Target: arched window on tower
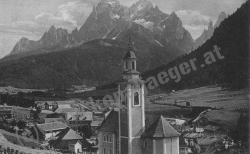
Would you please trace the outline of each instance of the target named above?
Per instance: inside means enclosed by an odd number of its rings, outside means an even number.
[[[126,69],[128,69],[128,62],[126,62]]]
[[[139,98],[139,94],[140,93],[136,92],[134,94],[134,106],[139,106],[140,105]]]
[[[135,70],[135,62],[133,60],[132,65],[132,69]]]

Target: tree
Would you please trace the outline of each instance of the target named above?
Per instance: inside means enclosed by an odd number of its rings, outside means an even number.
[[[11,125],[12,126],[16,126],[17,124],[16,120],[14,120],[16,119],[12,120]]]
[[[84,125],[82,129],[83,130],[79,130],[83,132],[83,133],[86,138],[90,138],[92,134],[91,129],[89,126],[90,125]]]
[[[19,129],[24,129],[26,127],[26,123],[23,121],[21,120],[17,122],[17,125]]]

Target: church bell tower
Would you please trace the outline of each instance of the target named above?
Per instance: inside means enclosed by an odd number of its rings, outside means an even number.
[[[139,73],[136,68],[136,63],[137,59],[130,43],[128,51],[123,59],[123,80],[118,86],[119,93],[120,97],[119,122],[119,148],[120,154],[142,154],[141,149],[142,145],[141,140],[141,135],[144,131],[145,127],[145,114],[144,91],[144,83],[139,77]]]

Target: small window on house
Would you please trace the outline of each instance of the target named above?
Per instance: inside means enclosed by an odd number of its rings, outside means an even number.
[[[106,154],[106,150],[107,149],[103,148],[103,154]]]
[[[104,137],[103,141],[106,141],[106,135],[104,135]]]
[[[109,150],[109,154],[112,154],[112,150],[110,148]]]
[[[139,98],[139,94],[140,93],[136,92],[134,94],[134,105],[136,106],[140,105]]]

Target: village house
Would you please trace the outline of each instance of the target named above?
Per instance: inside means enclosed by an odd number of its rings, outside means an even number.
[[[62,122],[55,122],[51,123],[37,124],[35,125],[36,127],[39,131],[39,132],[43,134],[44,138],[44,140],[48,140],[52,139],[59,133],[66,128],[70,127],[68,126]]]
[[[59,149],[65,152],[82,153],[82,152],[88,150],[86,149],[91,149],[91,145],[92,146],[86,139],[82,137],[75,131],[69,128],[66,128],[56,135],[54,140],[49,141],[49,144],[55,149]]]
[[[46,110],[52,110],[56,108],[57,108],[58,105],[57,102],[53,101],[47,101],[46,103],[45,101],[44,108]]]
[[[184,139],[180,137],[179,142],[179,154],[190,154],[191,152],[191,150],[189,146],[185,143]]]
[[[123,67],[123,79],[118,85],[118,95],[121,96],[124,94],[126,96],[124,100],[118,100],[119,108],[117,108],[118,112],[113,109],[98,129],[98,140],[99,154],[145,154],[161,154],[165,153],[172,154],[179,154],[179,138],[180,134],[175,130],[163,116],[159,116],[157,119],[150,123],[148,122],[146,123],[145,117],[144,84],[142,80],[140,80],[139,75],[140,74],[136,69],[136,57],[134,53],[130,49],[126,54],[124,58]]]
[[[226,130],[223,130],[225,129],[218,127],[220,126],[208,125],[204,128],[204,134],[212,136],[221,136],[226,135]]]
[[[164,118],[172,125],[170,126],[174,126],[172,127],[180,133],[184,132],[183,131],[183,127],[187,124],[187,121],[182,119],[170,118]]]
[[[75,140],[71,142],[70,141],[68,145],[69,147],[69,152],[76,153],[82,153],[83,147],[82,149],[82,144],[79,140]]]
[[[97,134],[96,133],[97,128],[101,125],[102,121],[92,121],[91,124],[91,130],[93,135]]]
[[[91,123],[93,119],[93,113],[91,112],[67,112],[66,115],[66,120],[68,124],[70,127],[71,128],[76,131],[81,131],[86,125],[89,128],[91,128]]]

